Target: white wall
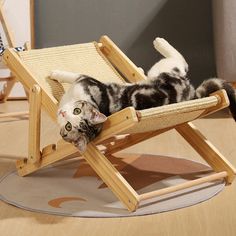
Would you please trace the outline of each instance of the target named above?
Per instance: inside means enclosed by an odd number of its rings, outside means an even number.
[[[3,10],[6,16],[6,19],[11,29],[11,34],[12,32],[14,43],[15,41],[15,46],[23,46],[25,42],[30,42],[31,35],[30,30],[30,0],[3,0]],[[13,89],[10,95],[10,97],[18,97],[25,96],[25,94],[22,85],[18,82]],[[0,26],[0,30],[4,43],[5,47],[9,46],[8,45],[2,26],[1,24]],[[9,70],[6,70],[0,69],[0,77],[4,77],[10,74]],[[2,90],[4,82],[0,83],[0,90],[1,88]]]

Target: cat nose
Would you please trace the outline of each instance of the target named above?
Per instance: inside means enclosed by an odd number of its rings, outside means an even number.
[[[59,113],[60,116],[61,114],[64,118],[66,115],[66,111],[64,111],[60,110]]]

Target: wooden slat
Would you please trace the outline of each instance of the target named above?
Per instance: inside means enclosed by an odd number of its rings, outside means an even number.
[[[102,45],[100,48],[102,52],[107,58],[121,73],[121,74],[125,76],[128,81],[132,82],[136,82],[141,81],[146,79],[146,77],[140,70],[124,53],[114,44],[110,38],[106,36],[102,36],[99,41]]]
[[[0,7],[0,20],[2,24],[3,29],[6,36],[9,47],[16,47],[14,37],[7,20],[5,14],[3,7],[3,5],[1,2]]]
[[[28,162],[27,159],[23,160],[19,160],[16,162],[16,166],[18,171],[18,174],[21,176],[25,176],[35,171],[41,169],[39,168],[45,167],[56,162],[65,158],[79,151],[78,150],[78,149],[72,145],[68,143],[64,143],[64,145],[58,145],[58,148],[57,146],[56,151],[48,152],[47,153],[48,149],[44,152],[39,163],[36,163],[36,164]]]
[[[171,128],[162,129],[160,130],[143,133],[131,134],[123,139],[115,142],[114,145],[110,146],[105,152],[106,155],[110,155],[114,153],[118,152],[124,149],[132,146],[136,144],[146,140],[150,138],[154,137],[169,130],[173,129],[173,127],[169,127]]]
[[[43,150],[42,155],[40,162],[35,165],[27,161],[23,161],[21,160],[17,162],[17,167],[19,175],[24,176],[29,174],[39,169],[47,166],[53,163],[63,159],[74,154],[78,153],[78,149],[71,144],[63,141],[58,144],[56,148],[53,145],[53,149],[51,149],[51,144],[50,147]],[[104,140],[111,137],[115,134],[121,132],[135,124],[137,122],[136,111],[132,108],[127,108],[123,110],[114,114],[109,117],[104,125],[103,132],[93,141],[97,144],[100,143]]]
[[[29,137],[28,154],[29,162],[31,163],[35,163],[40,161],[41,156],[40,149],[40,139],[41,111],[41,89],[38,85],[34,85],[31,89],[29,95],[29,132],[28,139]]]
[[[217,91],[211,94],[210,96],[215,96],[217,98],[218,102],[218,104],[217,105],[206,109],[202,115],[200,116],[203,117],[209,115],[224,108],[228,107],[230,103],[226,92],[223,88],[222,90]]]
[[[94,141],[96,143],[101,142],[115,135],[125,131],[126,130],[132,127],[137,123],[138,123],[138,120],[135,109],[131,107],[128,107],[116,113],[112,114],[104,124],[103,129],[101,133]]]
[[[96,147],[93,143],[89,143],[87,149],[83,154],[83,156],[89,164],[107,185],[112,191],[121,201],[128,209],[130,211],[134,211],[137,209],[139,201],[138,200],[138,196],[134,189],[133,189],[123,177],[117,170],[108,160]]]
[[[228,184],[232,183],[235,177],[236,171],[235,169],[230,163],[216,148],[209,140],[201,134],[199,130],[191,123],[186,123],[176,127],[176,129],[191,146],[198,152],[201,156],[216,172],[225,171],[226,171],[228,175],[226,179]]]
[[[0,82],[5,81],[6,81],[10,78],[11,80],[11,77],[7,76],[9,77],[2,77],[0,78]]]
[[[12,49],[6,49],[6,50],[3,57],[5,62],[9,68],[17,77],[23,85],[28,92],[35,84],[38,84],[41,88],[40,83],[40,81],[37,81],[31,73],[21,61],[17,53]],[[48,94],[44,91],[42,89],[42,103],[48,114],[50,115],[52,119],[56,121],[57,107],[57,102],[53,96]]]
[[[139,195],[139,197],[140,201],[141,201],[164,195],[170,193],[185,189],[202,184],[208,182],[216,180],[227,177],[227,172],[224,171],[219,173],[214,174],[194,180],[190,181],[174,186],[169,187],[154,191],[146,193]]]
[[[12,76],[8,77],[8,78],[5,85],[4,86],[2,94],[3,94],[3,102],[6,102],[10,94],[10,93],[16,82],[16,78]]]

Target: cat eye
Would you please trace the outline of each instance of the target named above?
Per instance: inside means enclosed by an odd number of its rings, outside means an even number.
[[[75,115],[79,115],[81,113],[81,109],[79,108],[75,108],[73,111],[74,116]]]
[[[65,124],[65,128],[67,131],[71,131],[72,130],[72,126],[70,122],[67,122],[66,126]]]

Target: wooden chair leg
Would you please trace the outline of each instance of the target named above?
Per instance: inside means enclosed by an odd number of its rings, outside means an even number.
[[[137,193],[109,161],[97,148],[94,143],[89,143],[86,150],[83,154],[83,156],[92,168],[107,185],[112,191],[128,209],[130,211],[134,211],[137,209],[139,201],[139,197]]]
[[[40,159],[41,158],[40,147],[40,135],[41,115],[41,89],[38,85],[34,85],[32,89],[30,90],[29,99],[29,141],[28,156],[29,162],[33,163],[37,163]]]
[[[15,85],[16,81],[15,77],[9,77],[8,79],[7,77],[6,84],[4,86],[2,93],[2,101],[5,102],[6,102],[14,85]]]
[[[16,167],[20,176],[26,176],[40,169],[56,162],[64,159],[78,152],[77,148],[75,148],[72,144],[63,142],[65,143],[56,145],[55,144],[49,145],[43,149],[41,154],[41,158],[39,162],[35,163],[30,162],[27,158],[23,160],[17,160],[16,165]]]
[[[175,128],[189,144],[198,152],[201,156],[213,169],[213,170],[217,172],[226,171],[228,175],[226,178],[227,185],[228,184],[232,183],[234,179],[236,174],[236,170],[235,169],[230,163],[216,148],[207,138],[203,136],[199,130],[191,123],[187,123],[179,125]]]

